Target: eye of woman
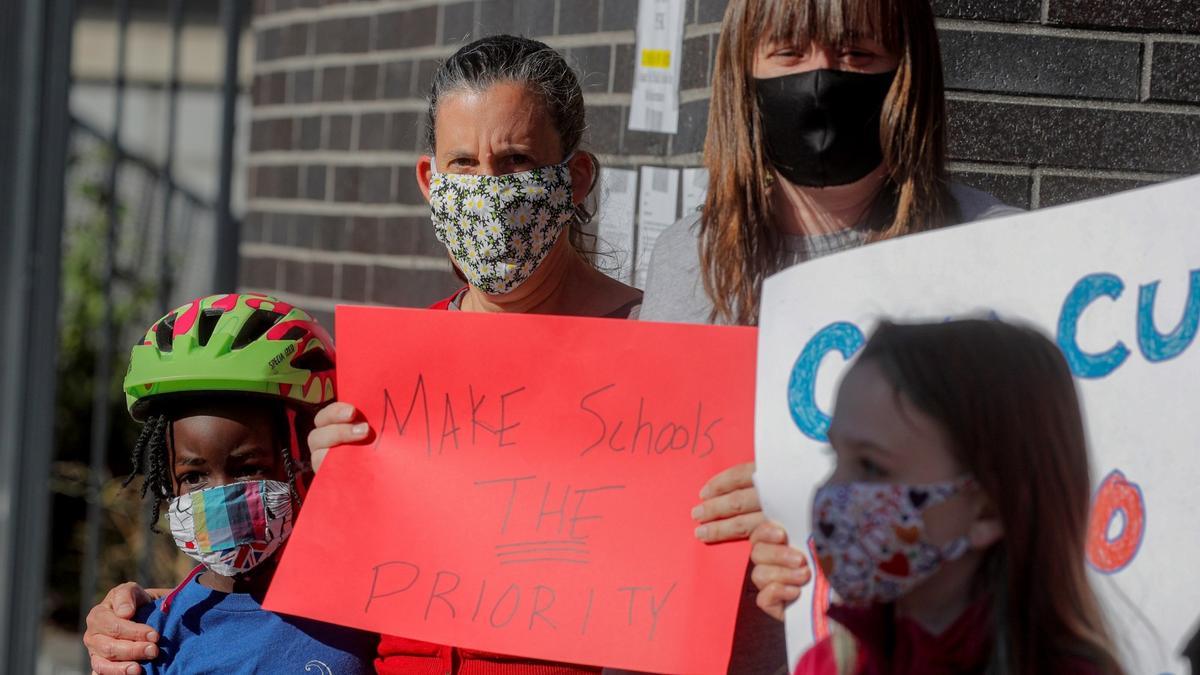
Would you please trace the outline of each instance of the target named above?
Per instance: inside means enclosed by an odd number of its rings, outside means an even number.
[[[447,164],[446,169],[447,173],[469,173],[478,163],[474,158],[459,156],[451,158]]]
[[[843,64],[851,68],[866,68],[873,64],[878,56],[872,51],[868,49],[856,47],[852,47],[839,52],[839,58]]]
[[[515,153],[505,156],[501,163],[504,173],[515,173],[530,170],[538,167],[534,159],[528,155],[520,153]]]

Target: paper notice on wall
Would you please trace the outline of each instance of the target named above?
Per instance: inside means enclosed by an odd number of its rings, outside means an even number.
[[[686,216],[700,209],[705,201],[708,181],[708,171],[704,168],[684,168],[682,172],[682,214]]]
[[[637,172],[633,170],[602,168],[600,178],[600,199],[597,229],[600,251],[607,257],[603,261],[606,273],[616,279],[626,282],[630,281],[633,271],[635,216],[637,201]]]
[[[677,132],[679,104],[679,86],[684,26],[685,0],[639,0],[639,7],[635,56],[635,75],[628,129],[673,134]]]
[[[659,235],[677,219],[677,208],[680,183],[680,174],[677,169],[662,167],[640,167],[639,213],[637,243],[637,267],[636,284],[644,286],[651,253]]]

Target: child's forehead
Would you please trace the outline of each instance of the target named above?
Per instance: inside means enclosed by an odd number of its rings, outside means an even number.
[[[276,433],[275,417],[270,409],[260,406],[230,406],[217,405],[195,407],[178,411],[172,416],[173,436],[177,446],[213,445],[226,447],[232,450],[237,445],[250,440],[259,440],[266,443],[272,442]]]

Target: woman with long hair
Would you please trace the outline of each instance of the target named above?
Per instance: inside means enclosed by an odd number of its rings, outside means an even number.
[[[946,122],[941,56],[929,0],[731,0],[725,15],[717,51],[704,160],[710,179],[704,208],[674,224],[659,240],[651,259],[643,318],[750,325],[757,323],[760,286],[765,277],[792,264],[873,241],[1014,212],[986,194],[950,181],[946,169]]]
[[[649,320],[756,325],[763,279],[788,266],[883,239],[1016,212],[986,194],[951,181],[946,170],[946,118],[940,50],[930,0],[731,0],[724,16],[715,64],[704,160],[710,177],[703,209],[680,220],[660,236],[650,262],[641,318]],[[752,481],[753,464],[743,464],[717,475],[704,487],[693,513],[699,539],[712,543],[746,537],[764,520]],[[773,673],[784,663],[782,628],[754,608],[755,587],[748,582],[740,611],[731,672]],[[779,581],[803,582],[809,577],[806,568],[779,566]]]
[[[841,382],[828,434],[836,459],[836,470],[815,493],[812,511],[813,548],[821,569],[840,601],[828,610],[835,632],[803,655],[796,673],[806,675],[886,673],[1033,673],[1119,674],[1123,671],[1085,565],[1085,549],[1091,482],[1083,419],[1069,366],[1054,343],[1037,331],[996,321],[970,320],[931,324],[881,325]]]

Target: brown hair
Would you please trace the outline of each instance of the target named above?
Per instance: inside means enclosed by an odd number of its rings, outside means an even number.
[[[1106,673],[1122,673],[1108,629],[1085,568],[1085,547],[1090,497],[1089,461],[1082,415],[1070,370],[1058,347],[1036,330],[996,321],[970,320],[918,325],[883,324],[868,342],[860,358],[878,363],[893,386],[946,430],[958,459],[988,497],[1000,517],[1005,536],[991,548],[980,571],[980,586],[993,594],[996,638],[991,673],[1036,673],[1073,660],[1084,660]]]
[[[431,153],[436,147],[436,120],[440,102],[447,95],[460,91],[483,91],[496,84],[510,82],[522,85],[542,101],[558,135],[563,152],[562,160],[576,151],[583,152],[593,165],[593,176],[588,196],[594,192],[600,173],[599,160],[591,153],[579,149],[586,129],[586,112],[582,90],[575,72],[561,54],[540,41],[509,35],[494,35],[465,44],[439,66],[433,77],[428,102],[425,143]],[[574,207],[574,216],[569,225],[568,236],[573,249],[593,266],[597,265],[599,256],[594,235],[586,230],[594,215],[587,198]],[[467,281],[455,265],[454,271],[462,281]]]
[[[731,0],[725,14],[717,50],[704,159],[711,179],[701,220],[701,262],[704,287],[713,304],[712,319],[743,324],[757,323],[761,282],[780,267],[784,247],[770,215],[769,191],[772,175],[765,148],[752,69],[760,43],[776,41],[805,48],[813,41],[837,46],[855,34],[874,39],[899,59],[898,71],[884,106],[880,132],[889,184],[880,197],[894,200],[892,221],[870,235],[875,240],[942,226],[958,216],[944,173],[945,140],[942,66],[937,35],[929,0]]]

